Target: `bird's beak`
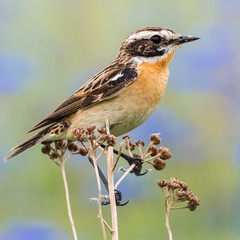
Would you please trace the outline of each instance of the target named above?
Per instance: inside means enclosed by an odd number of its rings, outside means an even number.
[[[200,39],[199,37],[187,36],[180,36],[180,37],[174,40],[173,43],[179,45],[185,43],[194,41]]]

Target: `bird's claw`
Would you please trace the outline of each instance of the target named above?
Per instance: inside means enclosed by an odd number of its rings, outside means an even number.
[[[118,206],[122,206],[126,205],[129,201],[129,200],[124,203],[121,203],[122,197],[122,195],[120,191],[119,190],[115,190],[115,195],[116,205]],[[102,200],[101,205],[105,205],[103,206],[108,205],[110,204],[110,200],[105,200],[107,201],[103,201]]]
[[[132,173],[133,173],[137,176],[142,176],[146,174],[148,172],[146,171],[143,173],[141,173],[143,161],[141,158],[137,157],[133,158],[135,157],[131,157],[129,161],[130,166],[131,165],[134,164],[136,165],[131,172]]]

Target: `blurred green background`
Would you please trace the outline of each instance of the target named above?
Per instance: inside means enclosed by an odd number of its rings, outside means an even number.
[[[184,0],[160,1],[152,0],[112,1],[40,0],[0,0],[0,159],[4,158],[10,148],[26,138],[25,132],[47,115],[62,101],[70,95],[86,81],[113,60],[117,54],[120,43],[132,32],[139,28],[149,26],[165,26],[182,34],[199,36],[202,40],[184,46],[178,50],[170,66],[170,77],[167,90],[157,110],[149,120],[129,134],[133,140],[141,139],[147,141],[150,133],[160,132],[163,145],[169,147],[173,155],[164,171],[151,173],[143,177],[129,176],[120,187],[124,200],[132,199],[127,206],[118,208],[120,239],[137,239],[148,240],[168,238],[164,223],[164,200],[156,184],[156,180],[174,176],[186,182],[201,201],[201,205],[197,211],[179,210],[169,214],[174,238],[179,240],[194,239],[240,239],[240,189],[239,185],[240,153],[240,70],[239,66],[240,62],[240,0]],[[38,146],[6,164],[0,162],[0,240],[7,240],[58,240],[73,239],[68,219],[64,191],[60,169],[41,153]],[[91,197],[97,196],[94,172],[86,158],[74,157],[66,165],[73,212],[79,239],[102,239],[101,229],[97,216],[97,205],[89,201]],[[108,207],[105,208],[105,216],[109,221]],[[127,166],[122,160],[120,165]]]

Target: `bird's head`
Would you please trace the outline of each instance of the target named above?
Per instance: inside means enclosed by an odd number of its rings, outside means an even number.
[[[152,62],[152,63],[161,61],[168,57],[170,54],[173,55],[177,48],[183,44],[189,42],[194,41],[199,39],[198,37],[188,36],[183,36],[169,29],[158,27],[146,27],[148,28],[143,28],[136,31],[129,35],[127,39],[122,43],[120,48],[119,55],[125,55],[123,56],[133,57],[136,61],[143,62]]]

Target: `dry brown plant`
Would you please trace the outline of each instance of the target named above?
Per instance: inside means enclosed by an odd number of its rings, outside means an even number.
[[[76,140],[75,142],[69,141],[59,141],[43,143],[42,152],[50,157],[61,169],[65,190],[66,199],[69,219],[72,229],[74,240],[78,239],[72,215],[69,193],[65,169],[65,164],[73,155],[77,155],[87,156],[95,171],[98,190],[98,198],[91,198],[98,203],[98,217],[100,221],[104,240],[107,240],[106,228],[111,234],[112,240],[119,240],[118,228],[117,206],[124,206],[129,202],[122,203],[122,194],[117,189],[120,183],[126,178],[129,173],[133,173],[137,176],[142,176],[151,170],[147,169],[142,173],[142,168],[143,164],[148,164],[152,166],[157,170],[163,170],[166,166],[166,160],[172,157],[169,148],[157,147],[162,142],[158,134],[151,134],[148,146],[145,146],[144,142],[140,140],[134,143],[131,140],[129,136],[123,136],[123,142],[117,144],[116,137],[110,134],[108,119],[105,119],[105,128],[97,128],[94,126],[90,126],[86,129],[80,128],[73,130]],[[169,222],[169,210],[178,208],[172,208],[173,203],[189,200],[187,207],[193,211],[199,202],[196,198],[183,182],[178,181],[175,177],[169,181],[161,180],[157,181],[165,196],[166,214],[166,224],[170,237],[171,233]],[[114,173],[120,158],[124,158],[130,166],[126,169],[120,168],[123,173],[121,177],[114,183]],[[105,219],[104,220],[102,206],[110,204],[111,218],[112,220],[110,225]],[[104,175],[98,165],[100,159],[104,154],[107,160],[106,166],[107,172],[107,179]],[[102,196],[101,180],[108,193],[108,196]],[[129,154],[122,153],[123,145]],[[112,148],[118,144],[118,150]],[[116,159],[113,158],[116,153]],[[173,199],[169,202],[170,197]]]
[[[187,184],[174,177],[169,180],[158,180],[157,182],[162,191],[165,198],[165,209],[166,227],[168,231],[169,239],[169,240],[173,239],[169,221],[169,216],[170,210],[184,209],[187,208],[191,211],[195,211],[200,204],[199,200],[190,189],[189,189]],[[186,205],[179,207],[173,207],[173,205],[182,202],[187,202],[187,205]]]

